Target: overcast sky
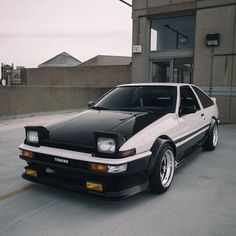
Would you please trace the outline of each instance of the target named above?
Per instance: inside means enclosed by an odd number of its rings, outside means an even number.
[[[73,56],[82,61],[89,59],[97,55],[118,55],[131,56],[132,31],[131,8],[118,0],[0,0],[0,61],[9,64],[14,63],[15,66],[36,67],[43,62],[64,51],[68,52]],[[131,0],[126,0],[131,4]]]

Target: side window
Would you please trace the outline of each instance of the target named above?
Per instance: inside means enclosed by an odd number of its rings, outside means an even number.
[[[211,98],[207,96],[209,95],[207,95],[202,91],[198,88],[194,86],[193,87],[193,88],[201,102],[202,106],[205,108],[209,107],[214,105],[214,102],[210,99]]]
[[[183,86],[181,87],[180,88],[180,115],[183,115],[193,113],[199,110],[200,110],[200,108],[199,104],[195,95],[189,86]]]

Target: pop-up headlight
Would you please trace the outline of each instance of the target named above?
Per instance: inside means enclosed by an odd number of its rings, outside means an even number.
[[[26,138],[28,143],[32,143],[35,144],[39,143],[39,138],[38,133],[37,131],[29,130],[26,132]]]
[[[119,151],[119,148],[124,144],[126,140],[122,135],[114,133],[98,132],[94,132],[96,143],[96,149],[94,155],[94,156],[98,157],[115,158],[123,158],[137,154],[136,153],[136,149],[134,148],[124,151]]]
[[[113,138],[103,137],[98,137],[97,142],[97,148],[98,152],[103,153],[105,153],[112,154],[116,152],[116,143],[114,139]]]
[[[49,137],[49,132],[45,127],[41,126],[27,126],[25,127],[26,135],[25,144],[35,146],[37,147],[40,146],[40,143],[42,139],[48,139]]]

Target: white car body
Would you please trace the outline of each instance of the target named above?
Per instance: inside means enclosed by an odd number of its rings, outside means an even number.
[[[219,117],[216,99],[210,98],[202,91],[194,85],[175,83],[142,83],[138,84],[130,84],[118,86],[99,100],[88,110],[78,114],[61,122],[43,127],[26,127],[26,133],[33,130],[34,134],[38,135],[35,140],[40,140],[35,143],[30,142],[27,137],[24,144],[19,147],[22,152],[20,156],[30,165],[25,169],[29,172],[22,174],[25,179],[35,182],[49,182],[53,184],[58,183],[53,180],[54,176],[45,172],[47,168],[56,172],[70,168],[72,172],[77,170],[72,167],[78,162],[89,166],[94,164],[103,166],[108,171],[104,175],[109,184],[101,183],[101,186],[107,186],[105,189],[113,189],[114,186],[110,186],[110,176],[123,179],[127,177],[127,183],[136,175],[138,180],[142,174],[144,179],[138,182],[132,187],[118,187],[115,192],[110,190],[105,193],[102,187],[100,192],[92,192],[96,194],[111,197],[118,197],[129,196],[146,189],[150,182],[151,189],[160,193],[166,191],[172,180],[174,173],[174,169],[194,154],[203,147],[208,150],[212,150],[216,147],[218,139],[218,134],[217,129],[219,122]],[[162,88],[176,88],[174,98],[165,94],[156,98],[163,102],[168,100],[172,101],[173,107],[173,111],[165,113],[156,118],[155,115],[150,113],[144,109],[139,111],[121,111],[114,109],[102,109],[96,105],[101,103],[115,91],[127,88],[137,89]],[[76,141],[81,143],[86,142],[86,137],[90,138],[90,147],[92,143],[96,151],[83,151],[84,148],[76,150],[76,146],[66,145]],[[115,145],[115,152],[110,151],[102,153],[97,150],[98,141],[101,136],[105,141],[105,149],[109,145]],[[81,169],[81,179],[90,179],[95,182],[100,181],[100,174],[90,171],[86,176]],[[135,123],[139,117],[141,122],[136,132],[129,133],[134,129]],[[149,115],[153,117],[145,126],[142,122],[142,117],[148,117]],[[157,174],[159,179],[161,175],[161,182],[156,181],[157,177],[153,177],[153,173]],[[23,152],[29,152],[31,156],[30,160]],[[40,170],[42,175],[47,177],[40,178]],[[140,97],[140,102],[143,107],[143,101]],[[92,140],[95,134],[96,143]],[[84,185],[79,187],[84,191]],[[160,174],[156,173],[162,169]],[[57,144],[54,140],[59,140]],[[62,143],[63,138],[66,142]],[[73,185],[71,188],[78,187]],[[81,133],[80,137],[77,133]],[[29,173],[33,173],[30,177]]]

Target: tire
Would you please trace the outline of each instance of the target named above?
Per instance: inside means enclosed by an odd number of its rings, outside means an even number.
[[[172,146],[169,144],[164,144],[161,148],[158,154],[152,173],[149,180],[150,187],[150,191],[154,193],[159,194],[166,192],[170,186],[172,182],[174,174],[175,164],[174,152]]]
[[[203,146],[204,150],[209,151],[213,151],[216,147],[218,143],[218,126],[216,122],[215,122],[204,145]]]

